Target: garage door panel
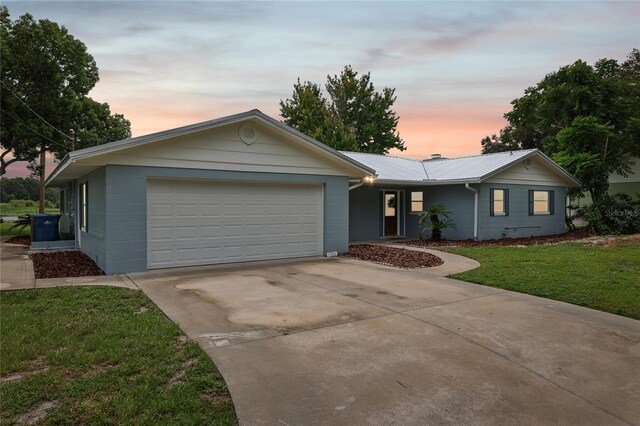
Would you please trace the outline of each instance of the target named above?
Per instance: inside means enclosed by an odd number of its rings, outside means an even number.
[[[198,181],[180,181],[150,180],[148,186],[148,268],[155,268],[283,258],[320,255],[322,251],[322,187],[318,185],[247,184]]]

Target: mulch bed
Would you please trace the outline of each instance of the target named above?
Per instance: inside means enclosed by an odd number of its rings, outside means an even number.
[[[11,244],[15,244],[29,246],[31,245],[31,237],[29,236],[13,236],[6,241],[6,243]]]
[[[519,238],[507,238],[478,241],[470,240],[443,240],[439,242],[435,242],[430,240],[416,240],[393,242],[393,244],[406,245],[410,246],[431,248],[436,247],[476,247],[499,246],[529,246],[550,244],[583,239],[589,236],[583,232],[568,232],[570,233],[548,236],[539,236]]]
[[[36,279],[49,278],[60,278],[105,275],[103,271],[86,255],[79,251],[55,251],[57,252],[37,253],[31,253],[30,256],[33,262],[35,275]]]
[[[438,257],[428,253],[412,250],[389,247],[383,245],[361,244],[349,246],[349,252],[340,256],[350,257],[365,261],[369,261],[395,267],[411,269],[416,268],[432,267],[441,265],[445,262]]]

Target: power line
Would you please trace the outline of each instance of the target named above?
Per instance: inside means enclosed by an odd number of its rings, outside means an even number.
[[[3,82],[1,80],[0,83],[24,105],[33,113],[45,123],[52,128],[68,139],[72,140],[73,138],[63,132],[51,124],[41,116],[35,111],[24,101]]]
[[[49,138],[49,137],[42,134],[25,123],[19,119],[0,108],[0,111],[5,114],[12,118],[14,120],[19,124],[25,127],[40,136],[46,139],[52,143],[63,149],[67,150],[69,148],[67,147],[66,147],[62,144]]]

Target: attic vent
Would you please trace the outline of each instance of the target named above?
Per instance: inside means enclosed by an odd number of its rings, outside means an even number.
[[[531,165],[531,160],[529,159],[525,159],[523,162],[523,163],[525,167],[525,168],[529,169]]]
[[[258,134],[254,127],[249,123],[245,123],[240,127],[238,132],[240,138],[245,144],[250,145],[254,143],[258,139]]]

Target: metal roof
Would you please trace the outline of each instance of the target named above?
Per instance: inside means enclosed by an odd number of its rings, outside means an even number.
[[[343,152],[347,156],[377,171],[377,181],[402,181],[414,183],[423,182],[428,184],[439,183],[468,182],[468,183],[479,182],[505,169],[518,162],[533,156],[539,157],[575,184],[579,184],[570,174],[537,149],[530,149],[455,158],[447,158],[423,160],[416,160],[391,156],[365,153]]]

